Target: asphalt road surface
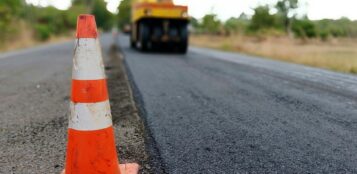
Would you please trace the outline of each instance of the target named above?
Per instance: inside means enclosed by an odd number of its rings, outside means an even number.
[[[187,55],[165,54],[152,53],[144,54],[130,49],[127,36],[121,36],[119,42],[125,57],[137,104],[140,108],[142,117],[145,121],[148,137],[147,147],[156,161],[152,164],[160,164],[165,173],[183,174],[206,173],[333,173],[357,173],[357,76],[348,75],[242,55],[199,48],[191,48]],[[22,174],[57,173],[63,169],[65,156],[69,93],[74,42],[65,42],[1,54],[0,61],[0,173]],[[100,39],[104,51],[108,50],[112,40],[111,35],[105,35]]]
[[[69,101],[72,61],[74,45],[74,41],[57,44],[52,44],[6,53],[0,55],[0,163],[0,174],[57,174],[63,169],[66,150],[67,125],[68,125],[67,119],[69,112]],[[102,45],[104,52],[107,52],[113,40],[109,34],[102,37]]]
[[[137,101],[142,111],[142,116],[146,121],[146,126],[152,137],[152,145],[158,152],[166,173],[180,174],[187,173],[225,173],[229,174],[236,173],[357,173],[357,76],[350,75],[269,60],[240,54],[229,53],[199,48],[190,48],[188,55],[162,54],[153,53],[145,54],[130,49],[128,38],[121,36],[120,44],[125,55]]]

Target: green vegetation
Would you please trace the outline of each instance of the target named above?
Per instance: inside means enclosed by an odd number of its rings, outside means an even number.
[[[235,34],[239,33],[243,33],[245,31],[249,24],[249,20],[247,16],[243,12],[238,18],[232,17],[226,21],[223,27],[226,32],[227,35]],[[196,25],[198,25],[199,27],[199,25],[198,21]],[[193,27],[195,27],[194,24]],[[192,24],[192,19],[191,22]]]
[[[91,14],[95,15],[96,19],[97,26],[105,30],[108,30],[114,26],[113,21],[114,23],[113,19],[114,15],[107,10],[106,7],[106,3],[102,0],[94,0],[93,7],[91,13]]]
[[[293,20],[294,19],[288,16],[292,14],[294,17],[294,9],[297,9],[298,7],[298,0],[281,0],[277,2],[276,6],[275,6],[278,12],[277,11],[276,17],[280,23],[280,24],[285,30],[285,32],[290,33],[291,31],[291,24]]]
[[[300,20],[295,20],[293,24],[292,29],[295,34],[298,38],[313,38],[317,36],[317,32],[315,24],[311,21],[307,19],[304,19]],[[326,39],[328,35],[329,34],[325,33],[323,35],[322,31],[320,35],[322,39],[322,40],[326,40]]]
[[[319,39],[322,41],[327,41],[334,38],[357,38],[357,21],[352,21],[347,18],[343,18],[336,20],[327,19],[319,20],[311,20],[306,17],[297,16],[297,12],[299,8],[298,0],[278,0],[275,4],[260,5],[254,8],[254,13],[251,17],[243,13],[238,17],[233,17],[225,21],[219,20],[216,14],[211,13],[206,15],[201,19],[191,18],[191,24],[193,29],[193,33],[225,36],[240,35],[251,36],[261,38],[272,36],[286,36],[298,38],[306,41],[308,39]],[[118,15],[111,14],[106,8],[106,4],[104,0],[72,0],[72,6],[67,10],[59,10],[53,7],[39,7],[27,4],[25,0],[0,0],[0,41],[0,49],[4,47],[5,43],[18,42],[28,34],[31,38],[38,41],[43,41],[47,40],[53,36],[58,36],[72,34],[75,29],[77,16],[84,13],[90,13],[95,15],[98,27],[106,31],[115,25],[122,29],[128,24],[130,24],[131,6],[131,0],[122,0],[118,8]]]
[[[121,29],[123,29],[125,25],[130,24],[131,8],[131,0],[122,0],[119,6],[118,7],[118,27]]]
[[[250,16],[242,14],[238,17],[234,17],[224,21],[217,19],[215,14],[208,14],[201,19],[192,18],[191,23],[193,30],[190,41],[193,45],[219,49],[227,51],[234,51],[290,62],[328,69],[343,72],[357,74],[357,21],[352,21],[347,18],[343,18],[336,20],[327,19],[319,20],[310,20],[307,16],[296,15],[299,8],[298,0],[278,0],[275,4],[260,5],[254,8],[254,14]]]
[[[220,32],[221,26],[221,22],[220,22],[215,14],[207,14],[209,15],[205,15],[202,20],[201,26],[205,26],[200,29],[204,32],[206,32],[216,34]]]
[[[59,36],[71,33],[75,30],[77,17],[80,14],[90,13],[95,15],[98,27],[104,30],[107,30],[114,26],[115,16],[106,9],[106,3],[102,0],[72,0],[72,6],[67,10],[60,10],[51,6],[47,7],[40,7],[27,4],[24,0],[0,0],[0,39],[1,41],[0,48],[5,47],[5,43],[15,42],[17,40],[21,40],[24,34],[32,36],[26,36],[26,38],[33,38],[34,40],[43,41],[47,40],[52,36]]]
[[[277,19],[275,15],[271,15],[269,11],[270,11],[270,8],[267,6],[260,6],[254,9],[254,14],[250,22],[249,29],[251,31],[257,32],[257,31],[265,29],[270,29],[277,28]]]
[[[195,33],[200,34],[228,35],[235,34],[239,34],[255,36],[283,35],[292,36],[303,39],[316,38],[320,38],[323,42],[330,38],[343,37],[350,37],[357,38],[357,21],[352,21],[347,18],[343,18],[336,20],[327,19],[319,20],[310,20],[306,17],[297,17],[296,11],[299,7],[298,0],[278,0],[276,4],[265,5],[261,5],[254,8],[254,14],[250,17],[244,14],[237,18],[233,17],[225,21],[220,21],[213,13],[205,15],[202,19],[197,19],[193,18],[191,21]],[[271,12],[275,10],[275,14]]]
[[[20,0],[1,0],[0,3],[0,40],[4,40],[8,39],[8,37],[7,33],[15,34],[14,33],[15,28],[16,30],[16,26],[14,23],[14,19],[15,21],[18,15],[19,17],[20,12],[21,2]]]

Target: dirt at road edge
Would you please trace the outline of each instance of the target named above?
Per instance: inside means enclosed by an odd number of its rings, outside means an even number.
[[[132,92],[126,71],[124,64],[123,56],[118,46],[112,45],[109,51],[109,57],[105,59],[107,79],[110,98],[113,121],[115,129],[117,149],[119,154],[120,162],[123,163],[135,162],[140,164],[140,173],[147,174],[158,173],[158,170],[152,164],[151,159],[147,150],[145,140],[146,133],[144,125],[134,101]]]

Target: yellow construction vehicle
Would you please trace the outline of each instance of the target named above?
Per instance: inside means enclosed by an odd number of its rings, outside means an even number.
[[[144,51],[155,49],[163,49],[161,48],[177,50],[181,53],[186,53],[188,45],[188,36],[189,38],[188,27],[189,20],[188,11],[188,6],[182,6],[176,5],[170,0],[132,0],[131,31],[131,47],[140,49]]]

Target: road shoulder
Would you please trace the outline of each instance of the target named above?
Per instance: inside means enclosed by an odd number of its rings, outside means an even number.
[[[113,122],[115,126],[116,135],[117,147],[121,163],[137,162],[140,166],[140,173],[165,173],[157,166],[159,165],[153,157],[151,148],[150,147],[150,137],[145,129],[144,122],[139,115],[141,113],[137,108],[131,86],[132,85],[129,81],[125,64],[124,56],[118,47],[112,46],[109,51],[109,56],[106,65],[106,73],[108,77],[108,85],[111,104],[113,118]]]

